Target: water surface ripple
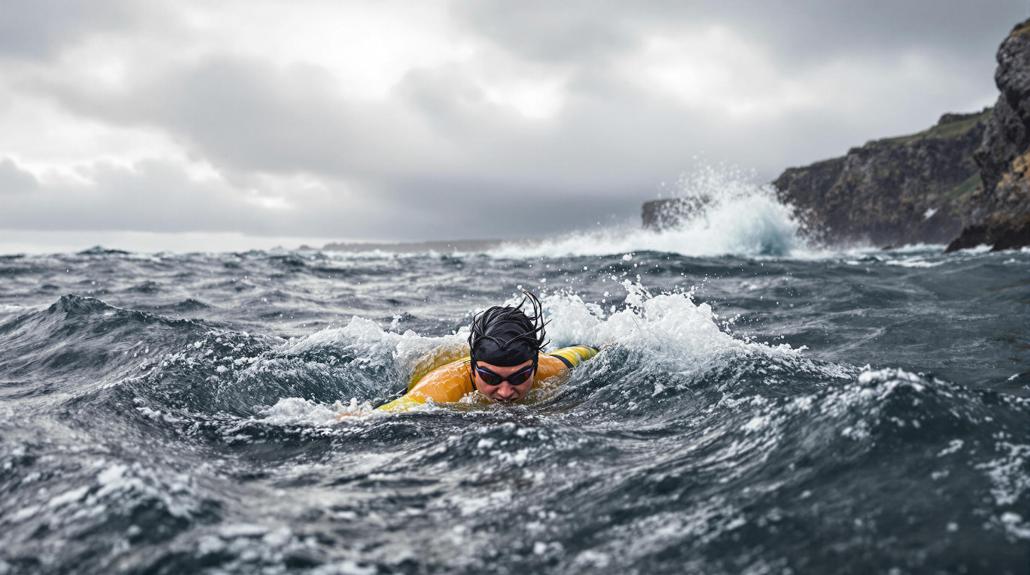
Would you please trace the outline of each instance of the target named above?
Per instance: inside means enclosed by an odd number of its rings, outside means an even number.
[[[803,258],[722,256],[692,257],[663,252],[545,257],[508,247],[495,253],[344,253],[305,251],[147,255],[96,249],[76,254],[0,258],[0,573],[829,573],[1027,573],[1030,552],[1030,252],[940,254],[937,248],[854,252]],[[463,405],[390,416],[362,415],[335,422],[336,411],[378,404],[399,393],[416,361],[438,348],[460,345],[471,312],[511,298],[520,285],[544,292],[553,346],[585,342],[603,346],[602,353],[530,404],[504,408]]]

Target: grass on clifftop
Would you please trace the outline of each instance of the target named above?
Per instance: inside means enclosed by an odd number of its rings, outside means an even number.
[[[874,141],[879,143],[906,144],[920,140],[930,138],[948,139],[962,136],[977,125],[977,123],[984,119],[991,113],[991,109],[986,109],[981,112],[962,119],[942,124],[939,123],[926,130],[914,134],[892,137]]]

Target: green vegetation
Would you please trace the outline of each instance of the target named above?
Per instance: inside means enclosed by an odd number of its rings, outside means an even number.
[[[983,184],[978,170],[960,184],[947,191],[944,197],[947,203],[958,205],[964,203],[977,188]]]
[[[905,144],[929,138],[936,138],[947,139],[960,137],[976,126],[978,122],[987,118],[992,109],[988,108],[980,112],[959,118],[945,123],[939,123],[928,129],[914,134],[899,136],[877,140],[876,143]]]

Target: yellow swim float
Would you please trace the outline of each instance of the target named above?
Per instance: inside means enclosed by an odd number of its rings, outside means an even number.
[[[455,358],[455,354],[444,353],[433,357],[417,366],[413,374],[406,393],[399,398],[378,407],[377,410],[390,412],[405,411],[429,401],[436,403],[455,403],[474,390],[470,374],[471,362],[466,349],[463,357]],[[533,384],[535,389],[542,382],[551,378],[562,375],[597,354],[599,350],[594,347],[583,345],[577,345],[539,354],[536,376]]]

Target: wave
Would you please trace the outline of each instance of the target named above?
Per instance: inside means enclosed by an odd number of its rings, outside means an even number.
[[[737,171],[707,167],[680,178],[676,195],[666,205],[663,219],[674,223],[659,231],[631,226],[612,229],[583,231],[535,242],[510,242],[487,252],[495,256],[515,258],[606,255],[650,251],[668,252],[688,256],[714,256],[725,255],[785,257],[808,249],[793,208],[779,201],[773,189],[767,185],[758,185]]]
[[[870,353],[853,349],[826,360],[824,335],[807,338],[820,352],[778,343],[779,323],[761,330],[773,343],[741,335],[757,331],[720,313],[766,313],[729,296],[717,307],[675,287],[684,281],[678,270],[669,273],[675,284],[614,283],[609,270],[595,283],[543,296],[552,346],[591,342],[603,350],[531,404],[466,409],[442,406],[410,414],[379,414],[336,421],[339,410],[369,412],[372,405],[402,391],[415,365],[436,351],[460,349],[468,333],[453,323],[471,307],[497,296],[470,281],[431,300],[435,320],[418,323],[378,314],[390,297],[408,298],[410,281],[371,282],[375,302],[346,308],[349,322],[316,331],[279,321],[258,322],[252,294],[229,300],[222,291],[127,292],[137,311],[85,297],[45,298],[46,304],[2,308],[0,373],[36,385],[39,396],[0,403],[0,470],[12,496],[0,501],[1,544],[14,571],[203,571],[247,572],[324,571],[347,559],[362,562],[350,571],[413,572],[554,571],[576,573],[686,570],[709,573],[803,571],[831,572],[843,564],[859,572],[955,570],[1017,571],[1025,562],[1030,494],[1030,400],[943,380],[894,358],[882,363],[903,368],[857,367]],[[824,289],[818,295],[829,324],[848,335],[880,317],[849,324],[832,310],[885,309],[885,302],[913,299],[910,285],[871,282],[878,308]],[[987,317],[1023,296],[1016,253],[989,262],[1000,289],[982,290],[1003,303]],[[763,267],[788,270],[759,276],[748,270],[736,279],[775,288],[797,262],[762,262]],[[226,307],[241,310],[223,322],[172,319],[179,306],[210,315]],[[310,297],[308,280],[289,275],[293,288],[259,285],[258,289]],[[226,275],[261,275],[271,267],[252,261]],[[802,294],[830,282],[853,283],[828,273],[799,288]],[[981,338],[1020,329],[986,323]],[[503,564],[494,562],[498,537],[510,542]],[[822,545],[799,545],[799,536],[818,532]],[[359,279],[331,278],[326,294]],[[449,261],[433,261],[435,273],[451,274]],[[808,319],[784,308],[791,327]],[[513,262],[476,258],[487,266],[509,267]],[[888,257],[936,259],[921,252]],[[400,303],[390,313],[423,310]],[[407,549],[430,549],[433,554],[405,555]],[[275,266],[300,267],[297,262],[275,260]],[[442,521],[455,536],[439,537]],[[207,291],[219,282],[204,275]]]
[[[98,380],[115,380],[134,370],[136,365],[150,361],[207,329],[203,324],[194,320],[176,319],[141,311],[119,308],[93,297],[66,295],[45,309],[37,309],[15,316],[0,325],[0,337],[4,338],[6,354],[0,360],[0,370],[10,377],[39,378],[51,385],[65,381]]]
[[[569,386],[572,390],[584,382],[587,395],[610,386],[601,396],[641,392],[640,374],[653,374],[643,396],[651,396],[680,385],[703,379],[706,374],[723,369],[742,357],[761,357],[762,361],[783,362],[799,370],[813,370],[823,376],[838,376],[842,372],[836,366],[817,366],[802,356],[802,351],[783,344],[773,345],[740,339],[720,326],[720,318],[707,303],[695,303],[690,293],[651,294],[644,286],[627,281],[622,284],[625,294],[599,303],[586,302],[578,295],[563,292],[544,296],[543,301],[549,321],[548,334],[552,348],[584,343],[602,347],[602,354],[575,372]],[[465,345],[467,328],[443,337],[422,336],[412,331],[397,334],[370,320],[355,316],[345,328],[327,329],[290,343],[275,352],[276,356],[320,357],[332,352],[349,358],[349,370],[375,374],[379,379],[358,384],[358,373],[340,373],[340,395],[331,399],[331,403],[342,401],[358,406],[403,390],[408,376],[417,363],[441,351],[448,353]],[[279,398],[265,413],[267,421],[283,424],[333,423],[326,416],[325,403],[310,396]]]

